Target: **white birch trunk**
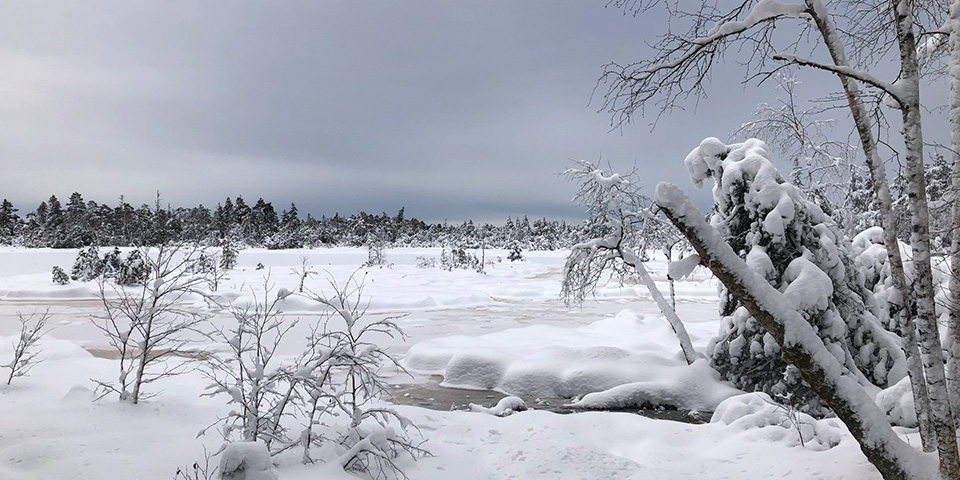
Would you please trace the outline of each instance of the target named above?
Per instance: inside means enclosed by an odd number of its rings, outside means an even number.
[[[664,315],[677,336],[684,356],[688,365],[693,364],[697,357],[689,336],[681,320],[675,310],[662,294],[640,259],[633,251],[625,249],[621,249],[621,255],[625,263],[632,266]]]
[[[949,93],[949,118],[951,133],[952,165],[952,194],[953,208],[950,265],[951,276],[949,282],[948,326],[947,365],[948,388],[955,424],[959,423],[960,409],[960,341],[960,289],[960,197],[960,133],[960,0],[951,1],[948,25],[950,34],[949,41],[950,57],[948,71]]]
[[[924,451],[936,450],[936,440],[930,417],[931,408],[916,336],[916,328],[909,307],[910,291],[906,281],[901,252],[896,234],[897,230],[885,167],[877,149],[877,144],[872,132],[869,114],[863,102],[857,83],[846,76],[839,75],[855,123],[871,174],[872,185],[880,207],[881,221],[894,287],[899,294],[899,304],[896,313],[912,391]],[[807,0],[806,3],[811,12],[835,65],[849,66],[844,47],[836,27],[830,19],[826,8],[820,0]]]
[[[960,456],[957,449],[956,430],[950,404],[936,314],[930,254],[929,216],[925,190],[925,175],[923,161],[923,147],[919,93],[919,69],[913,23],[912,0],[898,0],[895,5],[896,24],[901,63],[900,79],[898,83],[903,121],[902,134],[904,140],[908,188],[908,207],[911,214],[911,244],[913,255],[914,278],[912,284],[917,313],[917,328],[931,409],[931,420],[937,439],[937,449],[940,460],[940,472],[944,479],[960,479]]]

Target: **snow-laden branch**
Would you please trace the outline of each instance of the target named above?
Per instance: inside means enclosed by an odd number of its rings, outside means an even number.
[[[702,95],[704,85],[714,64],[727,50],[724,45],[735,40],[745,43],[744,51],[752,52],[748,63],[764,60],[777,51],[771,44],[773,27],[776,20],[783,18],[808,19],[807,8],[804,4],[787,4],[772,0],[761,0],[743,15],[751,2],[740,2],[722,15],[702,12],[692,15],[694,25],[684,34],[668,32],[654,48],[658,51],[653,58],[623,65],[615,63],[606,64],[600,82],[607,85],[603,107],[618,114],[620,123],[628,123],[637,109],[643,109],[648,102],[656,101],[662,112],[671,109],[678,98],[690,95]],[[707,22],[716,19],[716,24],[707,28]]]
[[[672,61],[659,64],[640,72],[631,78],[631,82],[641,82],[647,79],[659,71],[676,69],[694,57],[706,47],[729,37],[741,34],[762,23],[773,21],[781,17],[788,17],[799,18],[805,11],[805,6],[799,5],[787,5],[774,0],[763,0],[755,6],[744,20],[732,20],[720,23],[711,29],[707,35],[688,41],[691,45],[690,49]]]
[[[793,64],[815,68],[851,78],[881,90],[889,95],[901,105],[905,100],[905,95],[901,88],[896,85],[879,79],[865,71],[855,69],[848,66],[841,66],[823,63],[815,61],[792,54],[784,53],[779,53],[773,57],[774,60],[783,61]]]

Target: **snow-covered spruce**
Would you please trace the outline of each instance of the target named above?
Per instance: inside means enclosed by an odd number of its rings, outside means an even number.
[[[103,270],[103,263],[100,257],[98,247],[92,246],[85,249],[80,250],[71,271],[70,276],[72,280],[85,282],[93,280],[100,276]]]
[[[932,459],[905,443],[893,430],[885,416],[862,385],[862,374],[848,368],[844,362],[801,313],[795,308],[796,302],[788,293],[778,291],[728,244],[722,232],[706,223],[702,215],[684,194],[674,185],[662,183],[657,188],[656,200],[666,214],[691,242],[705,263],[736,299],[742,304],[773,338],[782,349],[785,359],[799,370],[800,374],[848,428],[860,444],[861,450],[885,479],[915,479],[936,478]],[[808,271],[819,269],[809,264],[802,268]]]
[[[52,282],[57,285],[66,285],[70,283],[70,278],[62,268],[58,266],[53,266],[51,271],[52,277]]]
[[[894,337],[883,329],[875,311],[870,308],[874,303],[851,257],[849,244],[834,221],[796,187],[786,182],[770,161],[765,143],[755,139],[729,146],[709,137],[688,155],[685,162],[692,179],[699,185],[709,177],[715,180],[714,195],[717,211],[710,221],[742,259],[790,300],[791,304],[814,327],[833,355],[851,371],[861,371],[870,383],[883,387],[898,381],[905,375],[903,357]],[[713,365],[725,378],[746,391],[762,391],[786,401],[807,413],[824,413],[825,409],[815,393],[803,383],[796,369],[782,361],[780,346],[725,287],[721,291],[721,331],[707,351]]]

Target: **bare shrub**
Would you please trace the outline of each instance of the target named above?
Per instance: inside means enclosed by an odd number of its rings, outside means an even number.
[[[283,338],[296,324],[296,320],[286,321],[280,318],[280,303],[292,293],[283,288],[274,294],[269,277],[265,277],[261,297],[251,289],[256,301],[242,308],[234,308],[231,313],[235,322],[229,329],[216,329],[212,335],[214,339],[221,341],[229,347],[229,354],[225,356],[212,355],[204,371],[210,382],[203,396],[226,395],[234,409],[218,420],[224,441],[263,441],[269,449],[275,442],[280,445],[291,443],[281,420],[288,414],[297,393],[292,370],[278,366],[275,356]]]
[[[183,373],[190,369],[188,362],[167,361],[174,357],[189,357],[192,353],[188,347],[188,337],[205,334],[199,329],[210,316],[205,313],[196,311],[184,306],[184,301],[192,295],[205,295],[201,288],[208,280],[196,271],[195,265],[201,249],[168,245],[160,247],[155,255],[143,249],[138,256],[147,272],[145,281],[133,286],[111,283],[102,275],[99,280],[99,297],[104,308],[104,314],[94,317],[94,323],[108,339],[110,346],[118,352],[119,374],[116,382],[94,380],[102,392],[101,397],[113,393],[118,394],[121,401],[129,401],[135,404],[145,397],[142,387],[160,379]]]
[[[10,370],[6,384],[10,385],[14,378],[25,376],[39,361],[38,356],[41,352],[37,343],[46,332],[44,329],[49,318],[49,309],[38,315],[34,313],[26,317],[21,312],[17,313],[21,326],[19,336],[14,346],[14,356],[10,363],[2,366]]]

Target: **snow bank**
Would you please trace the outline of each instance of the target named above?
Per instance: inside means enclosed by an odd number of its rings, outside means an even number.
[[[905,377],[894,385],[879,392],[876,397],[876,403],[886,415],[891,424],[906,427],[916,427],[918,423],[916,413],[909,377]]]
[[[443,376],[445,387],[498,390],[507,394],[567,398],[586,396],[575,405],[587,408],[608,408],[633,406],[648,403],[694,410],[712,410],[721,400],[739,392],[721,381],[715,372],[703,361],[687,366],[680,351],[676,337],[665,321],[654,316],[642,316],[625,309],[615,317],[574,328],[539,325],[477,336],[454,336],[432,339],[413,345],[404,360],[405,367],[416,372]],[[587,395],[596,392],[604,394]]]
[[[493,408],[487,408],[470,402],[469,407],[472,412],[481,413],[485,413],[499,417],[503,417],[511,415],[515,413],[524,411],[528,408],[526,404],[521,398],[514,396],[509,396],[502,398]]]

